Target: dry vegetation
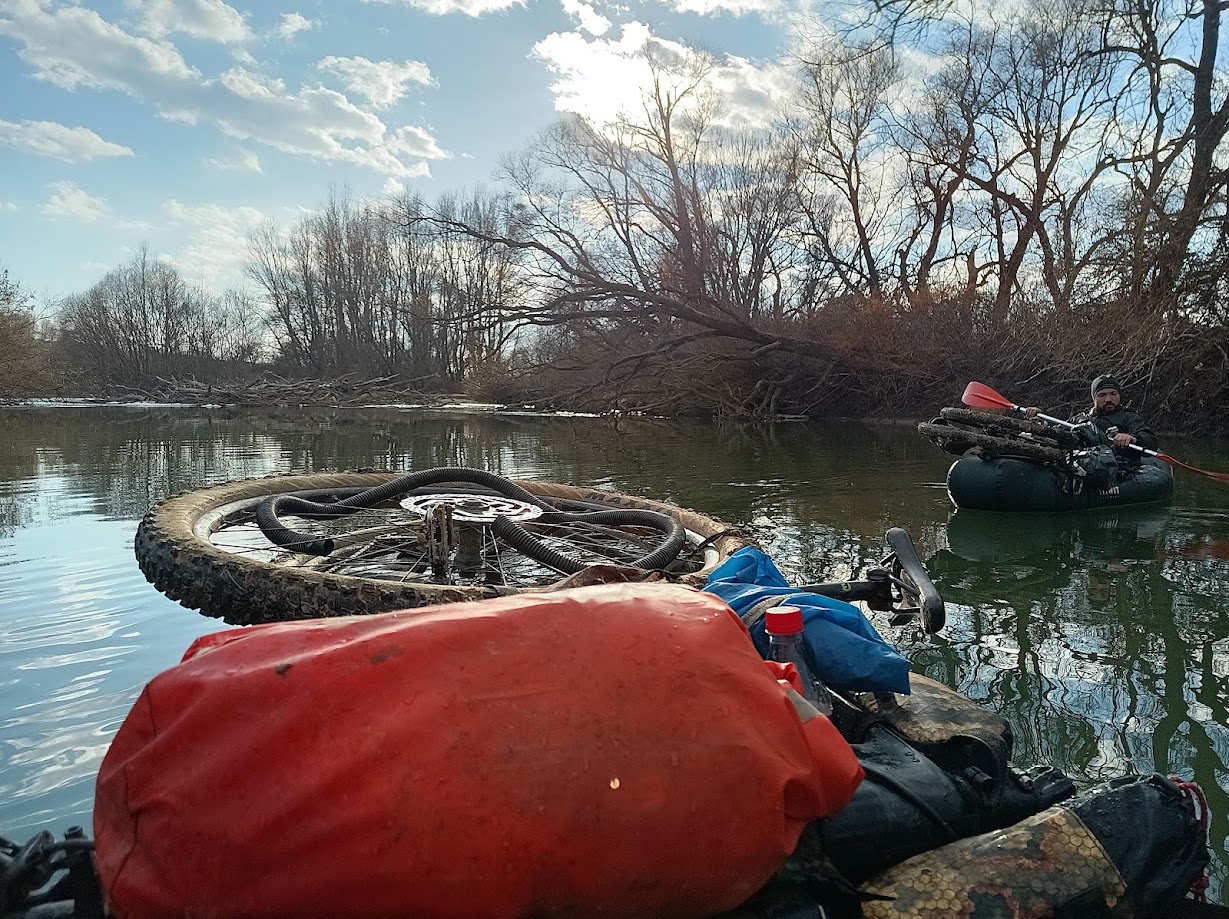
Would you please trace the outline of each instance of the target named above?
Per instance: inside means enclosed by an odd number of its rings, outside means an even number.
[[[1205,0],[1178,11],[1157,0],[1058,0],[1000,12],[998,21],[945,20],[928,0],[885,1],[883,31],[865,43],[824,42],[801,50],[795,92],[777,125],[730,127],[712,87],[714,60],[644,53],[655,78],[641,111],[611,126],[564,118],[507,163],[497,190],[440,198],[358,203],[334,193],[320,211],[287,231],[271,226],[252,240],[249,295],[192,292],[165,266],[142,255],[64,305],[48,346],[95,383],[156,393],[185,376],[259,400],[271,372],[328,402],[333,380],[564,408],[757,417],[779,414],[921,416],[953,401],[970,378],[985,381],[1020,401],[1058,407],[1081,401],[1090,375],[1112,370],[1161,428],[1229,434],[1226,278],[1229,273],[1225,153],[1229,114],[1216,60],[1222,5]],[[942,52],[941,65],[921,77],[901,69],[901,38],[921,35]]]

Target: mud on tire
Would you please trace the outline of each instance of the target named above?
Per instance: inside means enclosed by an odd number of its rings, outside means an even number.
[[[389,471],[263,477],[196,489],[171,497],[151,509],[139,524],[133,546],[143,574],[158,590],[185,606],[236,625],[370,613],[444,603],[468,601],[522,592],[525,588],[496,585],[409,583],[343,575],[300,567],[288,567],[233,553],[214,545],[209,538],[209,520],[228,507],[274,495],[303,491],[375,488],[403,475]],[[673,516],[698,540],[711,540],[704,567],[677,577],[677,581],[700,586],[713,566],[749,543],[720,520],[662,502],[597,489],[517,479],[516,484],[541,498],[581,502],[609,509],[644,509]]]
[[[918,431],[949,453],[961,455],[976,447],[989,455],[1019,457],[1043,463],[1063,463],[1067,452],[1058,448],[1010,436],[998,436],[973,429],[951,424],[943,418],[918,424]]]
[[[940,414],[943,421],[980,431],[991,436],[1006,437],[1025,435],[1025,439],[1042,444],[1068,450],[1078,448],[1082,445],[1077,435],[1071,431],[1040,420],[955,407],[942,408]]]

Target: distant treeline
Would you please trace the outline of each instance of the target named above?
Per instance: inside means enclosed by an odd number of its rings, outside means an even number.
[[[1019,401],[1060,408],[1084,401],[1091,376],[1112,371],[1159,428],[1229,435],[1227,300],[1226,138],[1229,110],[1216,59],[1222,5],[1208,0],[1179,9],[1158,0],[1049,0],[959,21],[941,17],[925,0],[880,4],[885,27],[862,41],[827,39],[803,47],[774,124],[733,124],[734,100],[719,98],[720,62],[646,46],[643,55],[653,78],[641,111],[609,126],[566,117],[508,160],[494,189],[440,197],[358,202],[338,192],[295,228],[268,226],[251,238],[247,293],[190,290],[172,267],[143,253],[61,304],[51,324],[34,323],[17,290],[0,310],[5,332],[34,339],[0,364],[0,392],[28,391],[40,377],[12,362],[41,356],[52,384],[136,386],[190,372],[198,381],[275,372],[285,379],[402,378],[481,398],[567,408],[705,415],[922,416],[957,400],[965,382],[978,378]],[[902,35],[927,44],[932,67],[913,67]]]

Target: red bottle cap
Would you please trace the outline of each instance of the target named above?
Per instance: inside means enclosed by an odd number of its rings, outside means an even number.
[[[785,634],[794,634],[802,632],[804,627],[801,608],[782,605],[767,610],[765,617],[765,627],[768,634],[780,635]]]

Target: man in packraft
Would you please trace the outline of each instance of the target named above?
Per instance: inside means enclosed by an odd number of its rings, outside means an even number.
[[[1156,451],[1158,444],[1156,436],[1141,415],[1122,403],[1121,388],[1117,378],[1104,373],[1093,380],[1090,388],[1092,400],[1091,408],[1073,417],[1070,422],[1077,425],[1091,424],[1104,435],[1119,457],[1137,460],[1142,454],[1132,447]],[[1023,412],[1031,418],[1039,413],[1038,407],[1026,407]]]

